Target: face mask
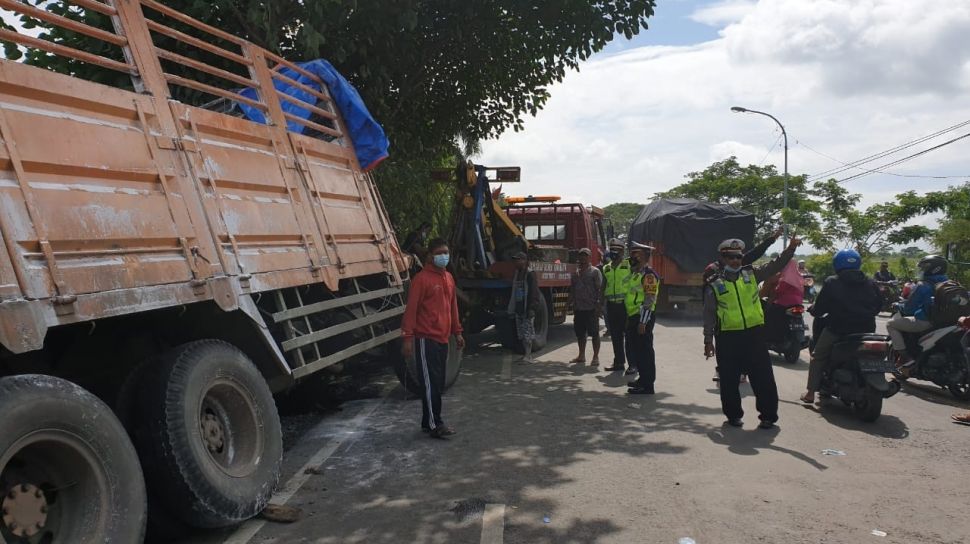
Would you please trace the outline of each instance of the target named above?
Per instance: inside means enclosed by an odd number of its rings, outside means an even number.
[[[736,273],[740,271],[740,267],[735,267],[727,265],[724,265],[725,272],[726,271],[732,273]]]
[[[609,251],[608,256],[610,259],[611,260],[616,260],[618,256],[617,252],[610,252]]]
[[[437,254],[433,256],[433,261],[434,265],[440,268],[445,268],[449,263],[450,256],[447,252],[443,254]]]

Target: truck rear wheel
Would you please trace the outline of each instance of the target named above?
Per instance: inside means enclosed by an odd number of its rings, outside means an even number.
[[[277,411],[268,385],[247,356],[230,344],[215,340],[202,340],[182,345],[165,354],[145,372],[132,408],[135,444],[144,465],[153,467],[146,478],[150,492],[164,510],[190,526],[204,528],[224,527],[241,522],[259,513],[267,504],[278,481],[282,456],[282,433]]]
[[[415,360],[406,361],[401,353],[401,340],[387,343],[388,355],[399,381],[404,388],[412,394],[419,395],[423,394],[424,388],[419,383],[417,371],[417,364]],[[463,356],[463,350],[459,350],[455,338],[451,336],[448,346],[448,356],[446,365],[445,392],[457,381],[461,371]]]
[[[0,488],[3,514],[0,523],[0,542],[65,542],[76,543],[141,542],[144,536],[146,517],[146,494],[143,476],[136,453],[121,424],[108,407],[96,397],[75,384],[54,377],[38,375],[22,375],[0,379]]]

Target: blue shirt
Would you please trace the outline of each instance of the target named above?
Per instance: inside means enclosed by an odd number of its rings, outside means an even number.
[[[922,321],[930,321],[930,310],[933,302],[933,298],[936,285],[948,279],[946,275],[934,275],[925,277],[917,286],[910,295],[902,309],[901,313],[905,316],[913,316]]]

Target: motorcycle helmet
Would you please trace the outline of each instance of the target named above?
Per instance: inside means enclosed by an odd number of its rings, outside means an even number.
[[[927,276],[945,274],[947,270],[947,261],[944,257],[937,255],[927,255],[918,262],[918,267],[923,276]]]
[[[857,270],[861,268],[862,261],[859,253],[853,249],[843,249],[836,253],[833,259],[833,266],[836,272],[839,272],[843,270]]]

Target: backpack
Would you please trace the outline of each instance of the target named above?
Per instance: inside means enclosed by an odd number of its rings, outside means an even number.
[[[934,327],[940,327],[954,325],[960,317],[970,315],[970,292],[954,280],[947,280],[936,285],[934,292],[934,297],[930,317]]]

